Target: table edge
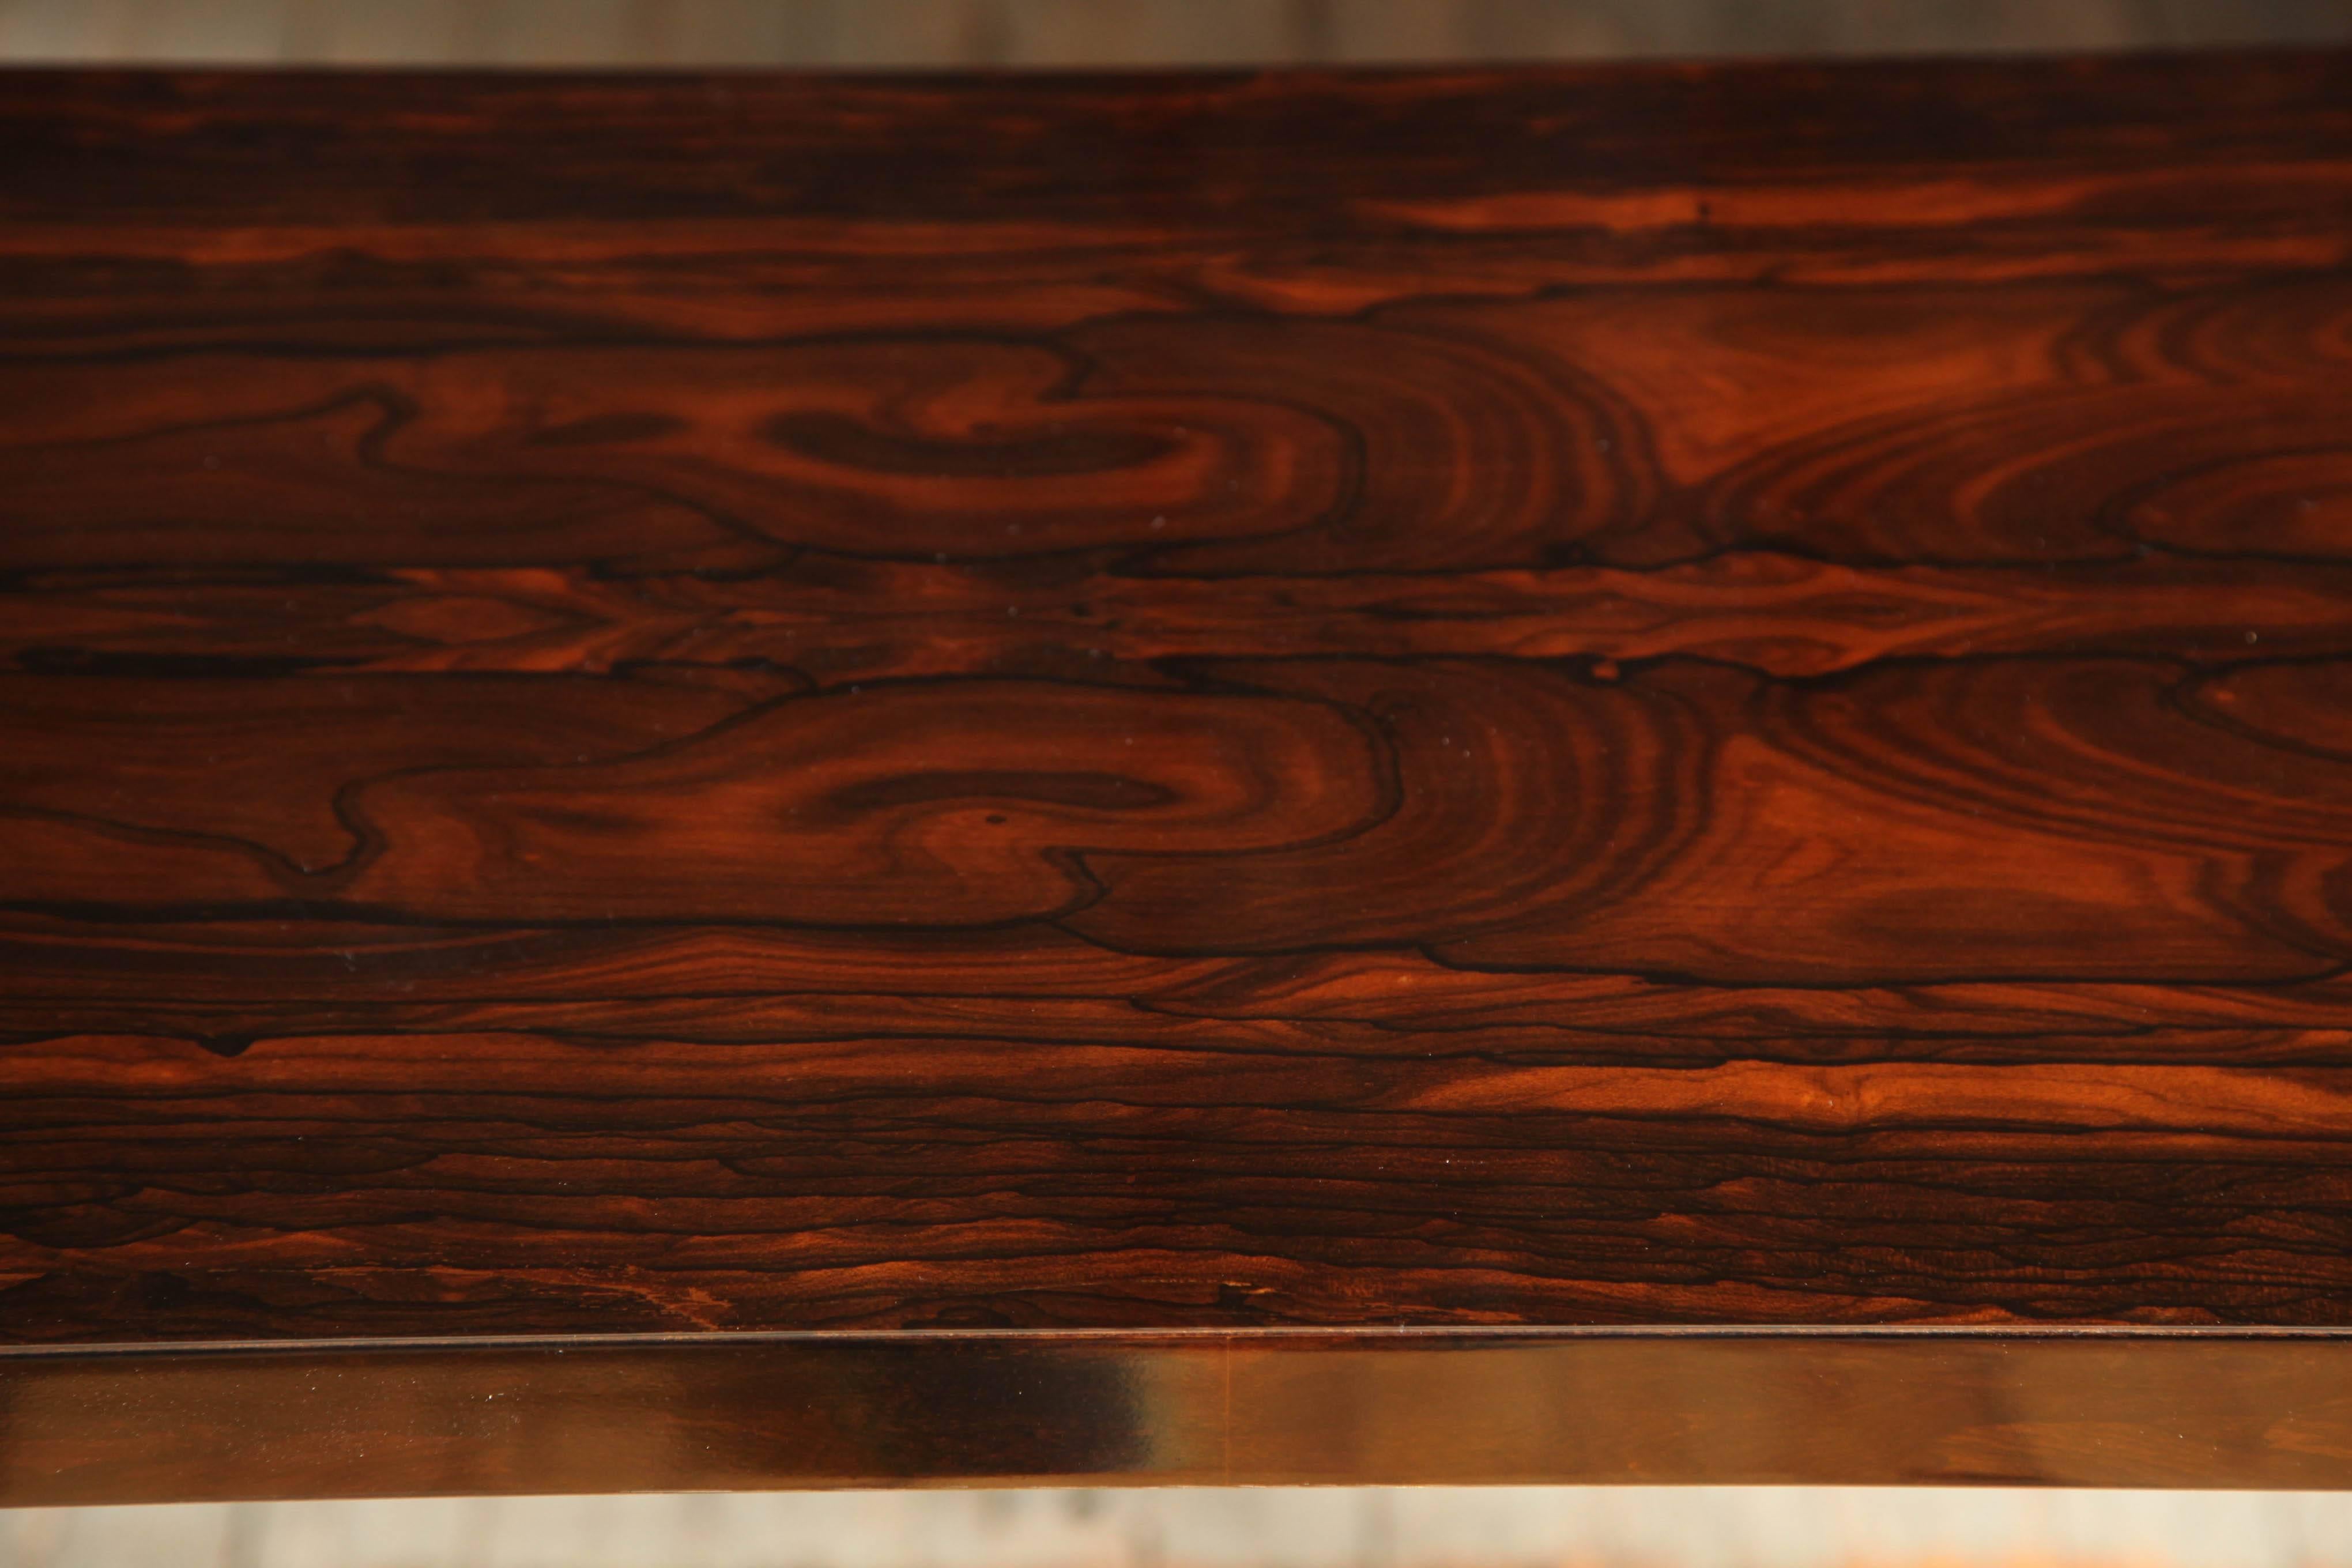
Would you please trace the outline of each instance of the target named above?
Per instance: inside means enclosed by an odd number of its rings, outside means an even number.
[[[2137,1327],[1698,1328],[828,1331],[0,1347],[0,1506],[258,1499],[961,1485],[1585,1483],[1916,1484],[2324,1488],[2352,1486],[2352,1330]]]

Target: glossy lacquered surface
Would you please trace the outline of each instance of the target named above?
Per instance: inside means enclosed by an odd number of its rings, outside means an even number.
[[[2352,1302],[2352,58],[2316,55],[2136,61],[1031,80],[15,75],[0,107],[0,1337],[19,1346],[713,1331],[1620,1325],[2344,1326]]]

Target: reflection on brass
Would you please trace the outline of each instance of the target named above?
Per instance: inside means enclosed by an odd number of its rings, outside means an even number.
[[[275,1349],[238,1347],[0,1355],[0,1504],[212,1499],[852,1486],[892,1483],[1952,1482],[2325,1487],[2352,1484],[2352,1344],[2335,1332],[2242,1334],[2170,1331],[2039,1334],[1888,1331],[1834,1333],[1402,1332],[1381,1337],[1271,1333],[1125,1335],[954,1332],[916,1335],[643,1337]]]

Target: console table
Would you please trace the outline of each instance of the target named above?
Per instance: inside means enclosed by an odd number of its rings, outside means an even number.
[[[0,90],[0,1502],[1022,1480],[2017,1481],[2339,1486],[2352,1470],[2352,54],[2077,60],[1034,79],[14,72]]]

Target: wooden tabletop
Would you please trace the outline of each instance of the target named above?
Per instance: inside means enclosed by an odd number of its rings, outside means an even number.
[[[0,1500],[1005,1478],[2352,1480],[2352,55],[2084,61],[1036,79],[15,73],[0,89]]]

